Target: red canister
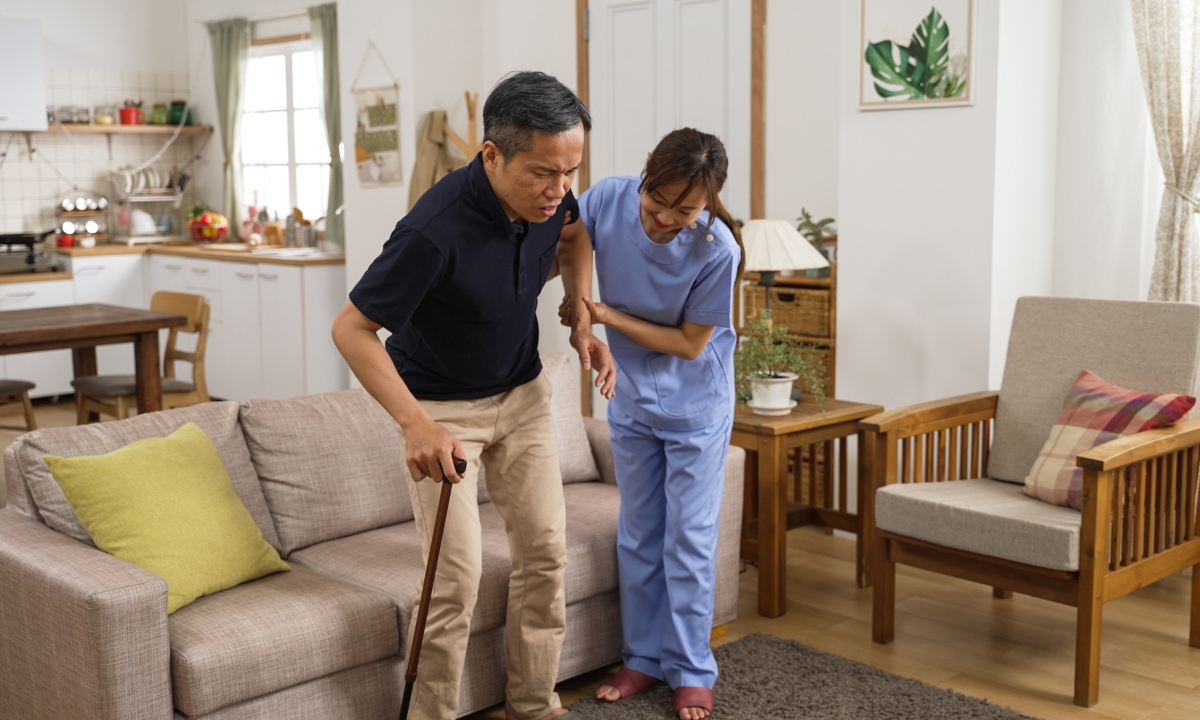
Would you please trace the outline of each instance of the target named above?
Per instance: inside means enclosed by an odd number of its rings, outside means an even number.
[[[119,112],[121,125],[135,125],[141,123],[141,110],[136,107],[122,107]]]

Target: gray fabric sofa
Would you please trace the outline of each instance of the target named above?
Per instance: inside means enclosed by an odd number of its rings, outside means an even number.
[[[95,425],[40,430],[20,437],[4,454],[9,507],[0,510],[0,719],[242,720],[292,717],[393,720],[399,712],[405,630],[422,574],[421,553],[403,477],[403,459],[390,417],[360,389],[280,401],[218,402]],[[215,441],[239,495],[264,534],[294,569],[203,598],[167,616],[165,583],[156,575],[95,549],[41,459],[46,453],[70,456],[104,453],[145,437],[162,436],[193,420]],[[618,503],[606,422],[578,416],[579,374],[567,356],[545,356],[544,363],[555,392],[555,414],[567,507],[567,627],[559,678],[567,678],[619,660],[621,642],[615,545]],[[495,510],[482,508],[484,567],[459,703],[464,714],[504,701],[504,618],[510,557],[502,522]],[[736,612],[744,453],[731,447],[726,471],[714,626],[732,621]]]

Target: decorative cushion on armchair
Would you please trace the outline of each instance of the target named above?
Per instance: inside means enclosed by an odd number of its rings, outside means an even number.
[[[1188,395],[1141,392],[1110,383],[1088,370],[1083,370],[1067,396],[1064,407],[1029,474],[1022,491],[1027,495],[1054,504],[1080,509],[1083,470],[1075,464],[1079,454],[1118,437],[1174,424],[1195,406],[1196,398]]]

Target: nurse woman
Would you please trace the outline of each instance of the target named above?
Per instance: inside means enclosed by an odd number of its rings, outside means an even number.
[[[716,552],[725,463],[734,409],[732,296],[742,259],[739,231],[718,198],[729,167],[725,147],[715,136],[684,127],[665,136],[649,156],[642,177],[609,177],[597,183],[579,199],[581,223],[564,226],[557,255],[568,297],[561,310],[572,328],[572,345],[590,342],[592,323],[603,325],[620,374],[608,414],[621,503],[618,548],[624,667],[598,691],[598,698],[611,701],[630,697],[665,679],[674,691],[674,709],[680,720],[698,720],[711,714],[717,667],[709,646],[713,612]],[[590,300],[593,252],[602,302]]]

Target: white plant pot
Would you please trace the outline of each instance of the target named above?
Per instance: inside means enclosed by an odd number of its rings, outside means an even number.
[[[794,381],[798,379],[798,375],[791,373],[780,373],[779,377],[761,378],[752,381],[752,399],[750,405],[753,412],[766,415],[777,414],[783,410],[785,414],[792,406],[791,393]]]

